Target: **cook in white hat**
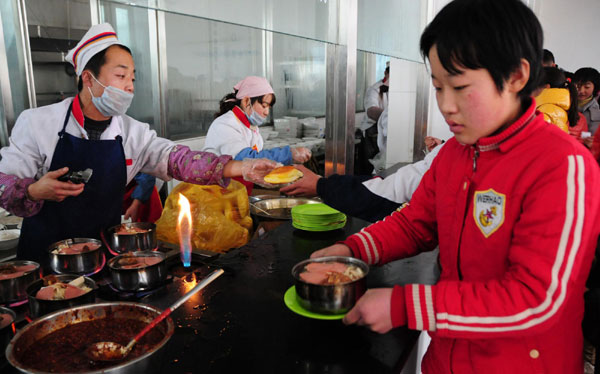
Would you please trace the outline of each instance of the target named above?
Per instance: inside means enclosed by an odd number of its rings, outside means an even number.
[[[139,171],[166,180],[174,178],[197,184],[229,184],[228,177],[241,176],[250,181],[264,183],[263,176],[276,166],[275,162],[263,159],[232,161],[230,156],[219,156],[210,153],[191,151],[188,147],[178,146],[169,140],[158,137],[148,124],[139,122],[125,114],[133,98],[134,92],[135,66],[130,50],[120,43],[110,24],[93,25],[79,43],[68,53],[67,60],[72,63],[79,78],[79,95],[55,104],[24,111],[19,117],[12,131],[9,146],[0,150],[0,206],[16,215],[25,217],[16,257],[48,264],[47,249],[51,243],[70,238],[99,238],[101,231],[120,223],[123,193],[126,186]],[[75,183],[58,180],[69,171],[78,172],[92,168],[92,174],[87,183]]]
[[[235,85],[232,92],[226,95],[220,102],[220,111],[215,115],[217,116],[209,128],[203,150],[221,155],[225,154],[233,156],[235,160],[241,160],[249,158],[265,158],[279,162],[286,165],[293,163],[303,163],[309,160],[311,156],[310,149],[303,147],[293,147],[287,146],[264,149],[264,141],[258,127],[263,124],[276,100],[274,92],[270,84],[264,77],[248,76]]]

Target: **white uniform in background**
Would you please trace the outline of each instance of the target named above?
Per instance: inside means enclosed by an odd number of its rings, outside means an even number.
[[[367,88],[363,102],[364,102],[365,115],[359,127],[363,132],[375,124],[377,122],[367,117],[366,111],[371,107],[378,107],[384,110],[388,108],[388,93],[384,93],[381,97],[379,94],[380,90],[380,86],[383,85],[383,80],[381,80]]]
[[[15,175],[20,178],[40,178],[49,171],[51,163],[68,108],[74,98],[68,98],[61,102],[37,108],[25,110],[18,118],[10,136],[11,147],[3,147],[0,151],[1,156],[0,169],[3,173]],[[114,139],[120,135],[122,139],[127,168],[127,184],[140,172],[147,173],[168,181],[172,179],[167,173],[169,155],[175,144],[170,140],[158,137],[155,131],[150,129],[148,124],[140,122],[126,115],[113,116],[110,124],[102,134],[100,140]],[[74,136],[88,139],[87,133],[71,113],[66,129],[67,133]]]
[[[218,155],[230,155],[234,157],[242,150],[246,148],[251,148],[259,152],[263,150],[264,142],[257,126],[252,126],[248,127],[237,118],[233,111],[228,112],[216,118],[210,126],[206,136],[205,144],[203,148],[204,152],[212,152]]]
[[[394,202],[401,203],[410,201],[412,195],[418,186],[424,174],[430,167],[434,159],[437,155],[444,144],[440,144],[428,153],[423,160],[407,165],[399,169],[393,174],[384,179],[378,178],[374,178],[363,182],[363,185],[369,189],[373,193]]]
[[[387,138],[388,122],[388,112],[387,106],[380,116],[377,122],[377,128],[378,132],[377,137],[377,144],[381,154],[384,156],[386,155]]]

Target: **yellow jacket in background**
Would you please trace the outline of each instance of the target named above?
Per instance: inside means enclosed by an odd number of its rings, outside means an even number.
[[[570,106],[570,95],[568,89],[564,88],[547,88],[542,91],[542,93],[535,98],[537,107],[535,108],[544,115],[545,120],[557,126],[564,131],[568,133],[569,131],[568,116],[567,112]]]

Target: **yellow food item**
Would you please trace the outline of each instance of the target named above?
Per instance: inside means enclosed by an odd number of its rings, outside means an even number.
[[[568,90],[564,88],[546,88],[535,98],[537,107],[535,108],[543,114],[546,121],[555,125],[564,131],[568,133],[568,116],[567,112],[570,105],[570,95]]]
[[[227,189],[214,185],[202,186],[186,183],[181,183],[176,186],[167,198],[161,217],[156,223],[158,239],[170,243],[179,244],[179,239],[177,231],[177,222],[180,208],[178,202],[180,192],[190,201],[192,218],[192,236],[191,241],[193,248],[208,250],[221,253],[246,244],[250,238],[249,231],[252,227],[252,220],[250,216],[248,198],[246,189],[241,183],[232,180]]]
[[[281,184],[290,183],[295,181],[303,177],[303,173],[297,169],[292,166],[284,166],[272,170],[271,172],[264,177],[265,182],[273,184]]]

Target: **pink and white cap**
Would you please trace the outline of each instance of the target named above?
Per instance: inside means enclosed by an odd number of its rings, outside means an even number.
[[[110,24],[105,23],[103,24],[93,25],[86,33],[77,45],[69,51],[65,59],[73,65],[77,76],[80,76],[86,65],[93,56],[114,44],[124,45],[117,39],[117,36],[114,30]]]
[[[263,77],[253,76],[248,76],[239,82],[234,86],[234,90],[237,90],[236,99],[240,100],[246,97],[252,98],[254,97],[258,97],[269,94],[275,94],[271,86],[267,80]]]

